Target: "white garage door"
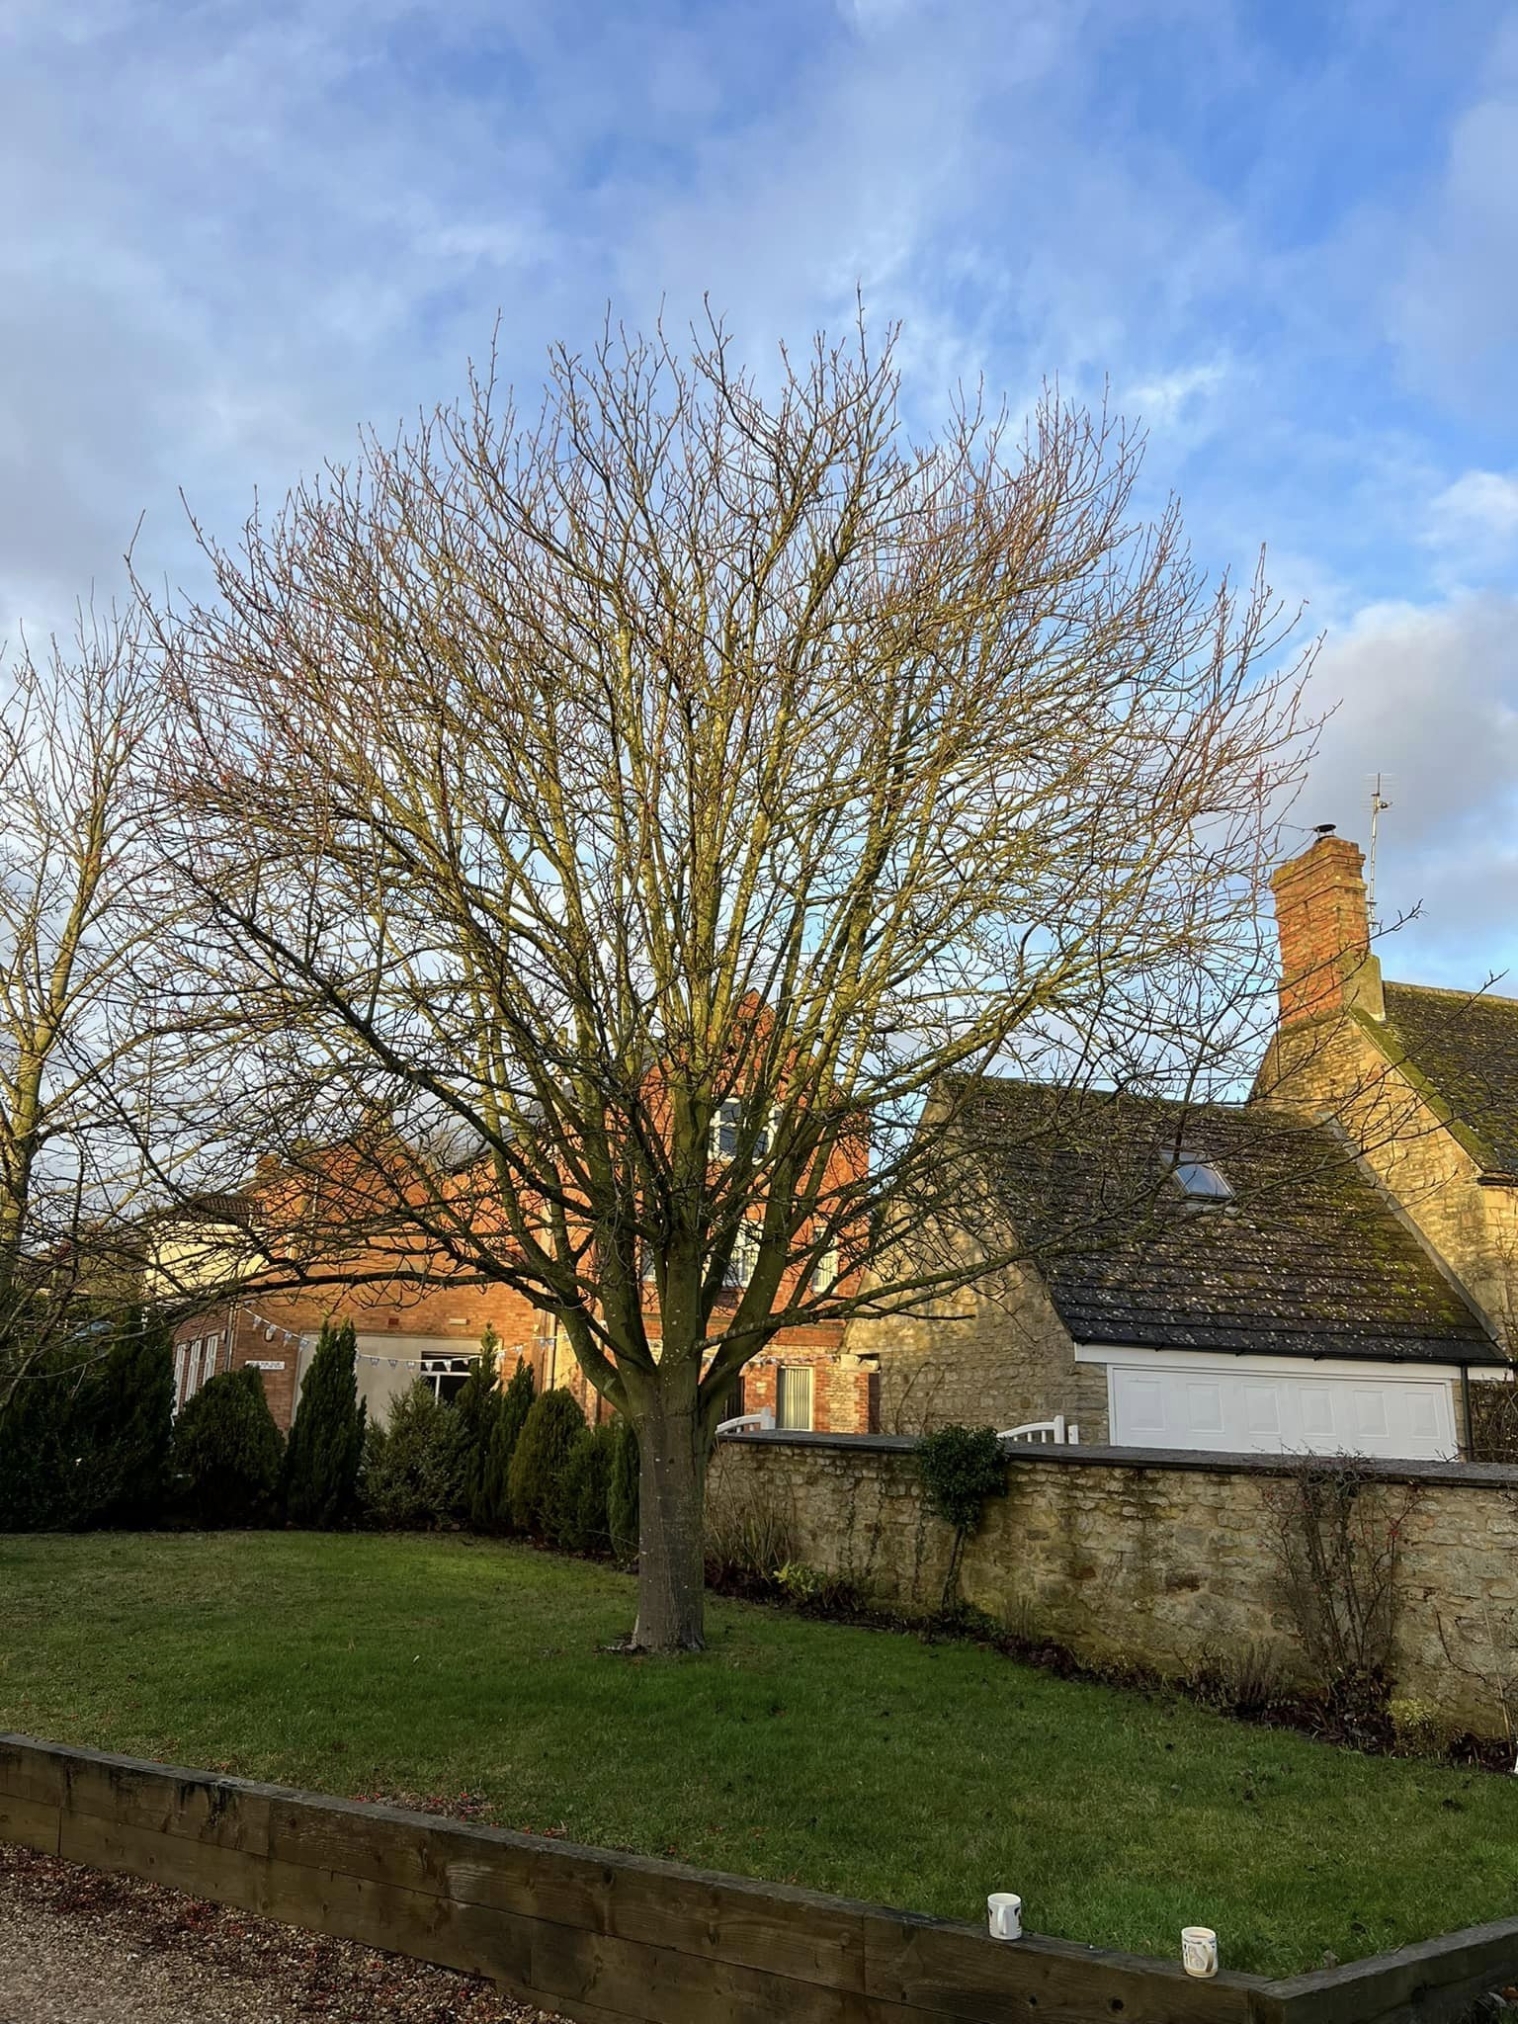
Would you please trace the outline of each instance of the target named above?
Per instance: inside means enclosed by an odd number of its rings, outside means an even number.
[[[1168,1359],[1161,1353],[1150,1363],[1111,1364],[1109,1371],[1109,1401],[1113,1444],[1240,1452],[1347,1452],[1403,1459],[1443,1460],[1457,1455],[1454,1377],[1422,1370],[1414,1377],[1395,1367],[1371,1366],[1331,1375],[1316,1369],[1257,1369],[1250,1366],[1208,1366]]]

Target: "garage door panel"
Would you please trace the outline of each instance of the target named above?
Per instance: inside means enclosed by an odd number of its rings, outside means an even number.
[[[1387,1400],[1385,1391],[1369,1386],[1355,1386],[1352,1396],[1354,1432],[1360,1437],[1376,1441],[1384,1440],[1389,1434]]]
[[[1244,1413],[1246,1430],[1252,1438],[1281,1435],[1280,1400],[1275,1386],[1252,1382],[1244,1386]]]
[[[1189,1381],[1186,1386],[1187,1423],[1191,1431],[1204,1434],[1223,1433],[1225,1426],[1221,1389],[1217,1383]]]
[[[1332,1441],[1335,1435],[1333,1398],[1325,1387],[1300,1385],[1295,1388],[1299,1402],[1299,1416],[1301,1432],[1305,1441]]]
[[[1201,1370],[1161,1358],[1146,1366],[1112,1365],[1109,1380],[1112,1438],[1116,1444],[1178,1447],[1225,1452],[1354,1452],[1396,1459],[1444,1460],[1457,1454],[1452,1381],[1446,1378],[1411,1379],[1394,1369],[1350,1377],[1317,1373]]]
[[[1131,1374],[1125,1393],[1126,1416],[1135,1433],[1142,1432],[1163,1433],[1166,1427],[1165,1384],[1159,1379]]]

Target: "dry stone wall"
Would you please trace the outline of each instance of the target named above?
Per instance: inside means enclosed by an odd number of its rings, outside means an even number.
[[[1211,1662],[1237,1663],[1252,1651],[1305,1684],[1309,1668],[1283,1574],[1282,1507],[1289,1499],[1289,1468],[1274,1458],[1200,1456],[1124,1448],[1029,1448],[1013,1454],[1007,1496],[988,1502],[982,1527],[966,1546],[959,1577],[962,1598],[1021,1635],[1051,1638],[1088,1660],[1132,1662],[1175,1676]],[[1408,1717],[1501,1734],[1504,1696],[1518,1715],[1518,1469],[1494,1466],[1366,1463],[1366,1508],[1378,1523],[1399,1523],[1392,1686]],[[881,1604],[928,1612],[941,1602],[951,1543],[948,1528],[925,1512],[912,1438],[773,1434],[724,1440],[712,1467],[711,1498],[718,1519],[766,1513],[779,1519],[795,1559],[853,1582]]]

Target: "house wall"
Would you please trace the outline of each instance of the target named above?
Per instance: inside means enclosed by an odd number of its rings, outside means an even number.
[[[1445,1120],[1436,1096],[1392,1058],[1379,960],[1371,954],[1363,856],[1357,845],[1330,834],[1276,871],[1273,882],[1281,954],[1280,1023],[1257,1080],[1256,1096],[1328,1117],[1344,1130],[1383,1189],[1499,1335],[1518,1348],[1518,1189],[1482,1183],[1479,1164]]]
[[[396,1358],[475,1350],[487,1326],[493,1326],[503,1345],[508,1370],[521,1355],[534,1362],[540,1382],[545,1378],[551,1326],[527,1301],[507,1288],[457,1279],[399,1297],[375,1297],[375,1289],[329,1289],[306,1295],[260,1295],[256,1290],[231,1303],[223,1302],[176,1327],[176,1347],[217,1331],[223,1339],[217,1370],[258,1365],[274,1419],[283,1430],[289,1431],[309,1352],[300,1346],[313,1340],[326,1320],[353,1322],[367,1354],[386,1354],[383,1345],[394,1340]],[[394,1387],[381,1382],[373,1388],[377,1400]]]
[[[1281,1543],[1292,1496],[1292,1465],[1284,1460],[1081,1447],[1025,1449],[1010,1456],[1008,1495],[988,1501],[980,1531],[966,1543],[959,1579],[963,1599],[1023,1636],[1053,1639],[1089,1661],[1136,1663],[1176,1677],[1210,1660],[1237,1663],[1254,1650],[1306,1685],[1311,1682],[1284,1575]],[[1363,1507],[1376,1526],[1401,1523],[1392,1673],[1395,1694],[1452,1726],[1504,1733],[1497,1680],[1518,1681],[1518,1468],[1366,1463]],[[710,1476],[713,1516],[761,1507],[783,1520],[795,1559],[855,1582],[880,1604],[926,1612],[941,1601],[951,1545],[950,1529],[924,1509],[913,1440],[779,1435],[724,1438]]]
[[[917,1434],[953,1423],[1009,1427],[1062,1414],[1078,1423],[1082,1440],[1102,1442],[1108,1438],[1106,1372],[1075,1363],[1073,1342],[1035,1271],[1014,1269],[990,1274],[915,1315],[850,1320],[843,1346],[853,1357],[877,1362],[879,1374],[879,1429],[888,1434]]]
[[[1358,1017],[1347,1014],[1325,1020],[1283,1027],[1273,1043],[1257,1087],[1260,1098],[1329,1116],[1345,1131],[1379,1185],[1487,1319],[1499,1339],[1518,1348],[1518,1188],[1483,1183],[1480,1168],[1425,1093],[1392,1060]]]

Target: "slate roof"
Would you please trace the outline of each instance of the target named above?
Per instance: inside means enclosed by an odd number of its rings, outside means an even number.
[[[1388,1036],[1398,1041],[1409,1065],[1442,1101],[1470,1151],[1488,1173],[1518,1174],[1518,999],[1387,982],[1384,989]]]
[[[1363,1173],[1338,1134],[1300,1114],[1268,1105],[1189,1105],[985,1077],[958,1084],[965,1146],[985,1186],[984,1210],[1034,1255],[1063,1322],[1077,1343],[1189,1348],[1288,1356],[1482,1364],[1502,1361],[1480,1321]],[[1228,1203],[1198,1206],[1167,1170],[1166,1156],[1181,1150],[1215,1166],[1235,1192]]]

